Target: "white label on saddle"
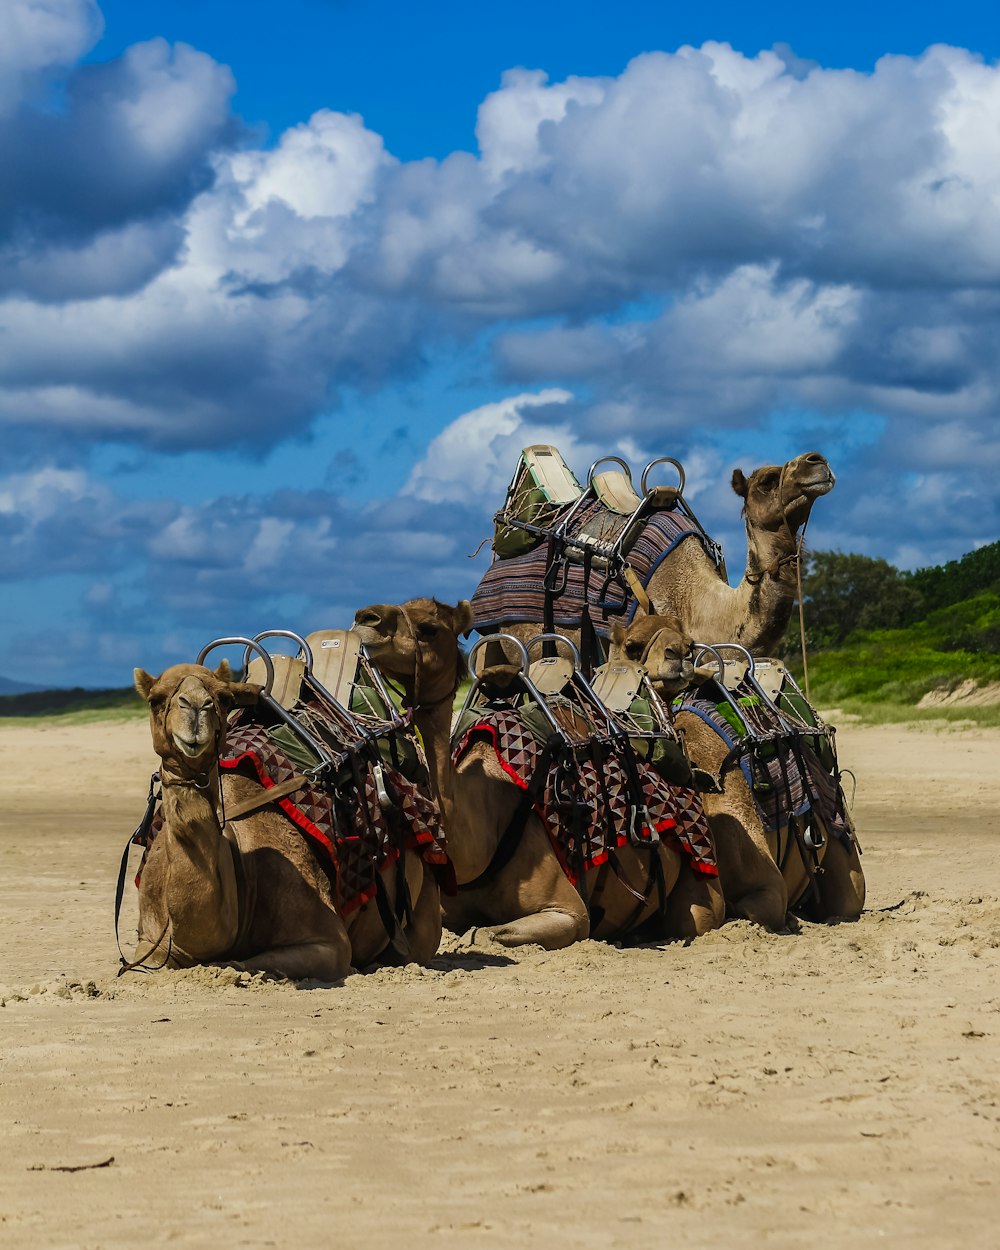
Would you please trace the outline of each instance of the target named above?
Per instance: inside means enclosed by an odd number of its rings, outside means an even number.
[[[340,648],[342,644],[342,639],[337,638],[335,639],[326,639],[321,642],[321,648]]]

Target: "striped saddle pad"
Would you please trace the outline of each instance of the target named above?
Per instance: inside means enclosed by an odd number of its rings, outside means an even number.
[[[543,584],[549,561],[548,543],[544,542],[537,548],[506,560],[495,559],[472,596],[473,628],[483,635],[509,624],[543,622],[546,592]],[[580,628],[587,610],[599,635],[608,636],[611,623],[628,623],[637,609],[635,598],[618,581],[608,584],[606,570],[592,567],[588,581],[582,563],[571,561],[565,565],[565,584],[554,597],[554,625],[559,628]],[[651,512],[629,553],[627,561],[645,587],[661,562],[686,538],[697,538],[714,561],[715,556],[698,524],[679,511]],[[581,522],[591,534],[602,523],[602,505],[594,504],[582,514]]]
[[[759,745],[750,738],[741,738],[730,721],[711,700],[690,694],[683,701],[682,710],[693,713],[714,729],[730,751],[740,743],[739,765],[752,790],[764,825],[771,832],[785,833],[793,817],[807,817],[815,810],[828,832],[850,844],[852,835],[845,811],[844,797],[837,775],[826,768],[813,748],[799,736],[791,736]]]

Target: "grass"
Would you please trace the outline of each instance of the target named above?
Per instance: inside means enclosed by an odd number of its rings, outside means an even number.
[[[0,725],[16,726],[42,723],[56,725],[73,725],[112,721],[117,722],[143,719],[147,714],[147,706],[132,689],[89,691],[83,689],[36,692],[0,697]]]
[[[951,690],[970,678],[979,685],[1000,681],[1000,597],[994,592],[985,592],[970,599],[930,613],[927,618],[904,629],[855,632],[840,648],[813,653],[809,659],[811,695],[816,705],[858,716],[866,723],[897,723],[903,721],[961,721],[990,726],[1000,726],[1000,706],[958,706],[919,709],[916,705],[930,690]],[[798,676],[800,665],[793,662],[792,668]]]

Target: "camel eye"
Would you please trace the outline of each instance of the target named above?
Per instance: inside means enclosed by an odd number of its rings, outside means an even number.
[[[420,638],[428,640],[433,639],[438,633],[440,627],[433,623],[427,622],[423,622],[417,625],[417,633]]]
[[[642,644],[638,642],[630,642],[626,644],[625,652],[627,656],[632,659],[641,659],[643,652]]]
[[[777,484],[779,479],[779,474],[775,472],[772,472],[765,475],[761,480],[761,486],[763,489],[770,490],[774,488]]]

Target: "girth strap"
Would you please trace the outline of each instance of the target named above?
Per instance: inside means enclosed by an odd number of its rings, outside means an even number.
[[[295,774],[284,782],[265,789],[259,794],[251,797],[240,803],[226,809],[227,820],[234,820],[250,814],[269,804],[300,790],[306,784],[308,779],[300,774]]]
[[[539,754],[535,771],[528,785],[523,791],[517,807],[499,841],[495,851],[486,869],[471,881],[459,884],[457,888],[459,892],[481,888],[494,878],[512,859],[520,843],[529,816],[543,789],[555,755],[556,743],[551,740]]]

